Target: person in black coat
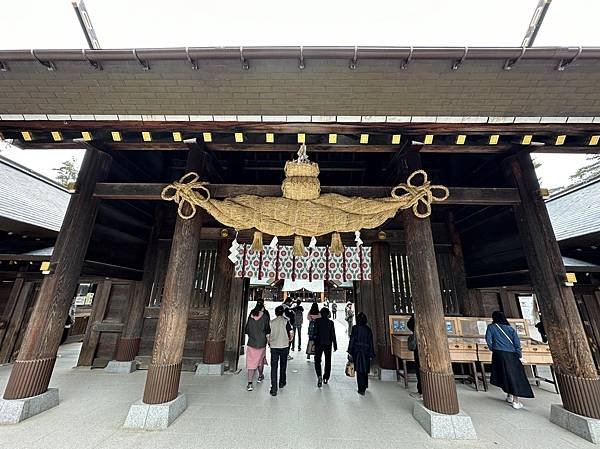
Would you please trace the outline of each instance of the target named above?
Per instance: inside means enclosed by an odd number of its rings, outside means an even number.
[[[332,345],[334,351],[337,351],[337,344],[335,332],[334,322],[329,319],[330,313],[329,309],[323,307],[320,312],[321,318],[315,319],[314,331],[315,353],[315,369],[318,379],[318,388],[322,387],[323,381],[326,385],[329,381],[331,370],[331,365]],[[321,359],[323,354],[325,354],[325,367],[323,375],[321,369]]]
[[[370,371],[370,362],[375,356],[373,341],[373,335],[371,330],[367,324],[367,316],[361,312],[356,317],[356,325],[352,327],[348,349],[349,359],[353,362],[357,380],[358,393],[364,395],[368,385],[368,374]]]

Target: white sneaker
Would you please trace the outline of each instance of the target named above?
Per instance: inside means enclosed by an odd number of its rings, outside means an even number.
[[[509,394],[507,394],[506,399],[505,398],[506,402],[507,402],[511,404],[513,403],[513,395]]]
[[[512,407],[515,409],[522,409],[524,407],[522,403],[520,402],[512,402]]]
[[[248,383],[247,387],[247,391],[253,391],[253,385],[252,383]]]

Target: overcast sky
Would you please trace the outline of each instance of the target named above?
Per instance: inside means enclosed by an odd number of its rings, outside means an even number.
[[[182,0],[85,0],[102,48],[135,47],[277,45],[497,46],[519,46],[538,0],[305,0],[292,2],[283,0],[222,0],[218,2]],[[0,49],[61,48],[84,48],[86,43],[69,0],[0,0]],[[598,19],[600,15],[600,0],[553,0],[536,41],[535,46],[600,46]],[[555,187],[567,184],[569,175],[585,162],[585,157],[577,155],[541,155],[537,158],[543,163],[540,172],[546,187]],[[60,151],[45,152],[10,149],[1,153],[48,176],[53,176],[52,169],[75,153]]]

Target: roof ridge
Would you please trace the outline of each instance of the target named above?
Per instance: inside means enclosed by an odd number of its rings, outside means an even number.
[[[590,178],[570,186],[554,194],[546,200],[546,203],[550,202],[554,200],[568,195],[574,192],[589,186],[596,183],[600,182],[600,173]]]
[[[56,181],[41,174],[27,167],[16,162],[15,161],[0,154],[0,163],[11,166],[13,168],[24,173],[29,176],[36,178],[41,181],[67,193],[71,192],[66,188]]]

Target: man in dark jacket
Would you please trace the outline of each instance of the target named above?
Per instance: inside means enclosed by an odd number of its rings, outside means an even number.
[[[331,371],[331,365],[332,345],[334,351],[337,351],[337,345],[334,322],[329,319],[330,311],[326,308],[322,308],[320,312],[321,318],[315,320],[314,330],[315,352],[315,368],[318,379],[317,387],[321,388],[323,383],[327,384],[329,380]],[[321,359],[324,352],[325,356],[325,367],[323,375],[321,369]]]

